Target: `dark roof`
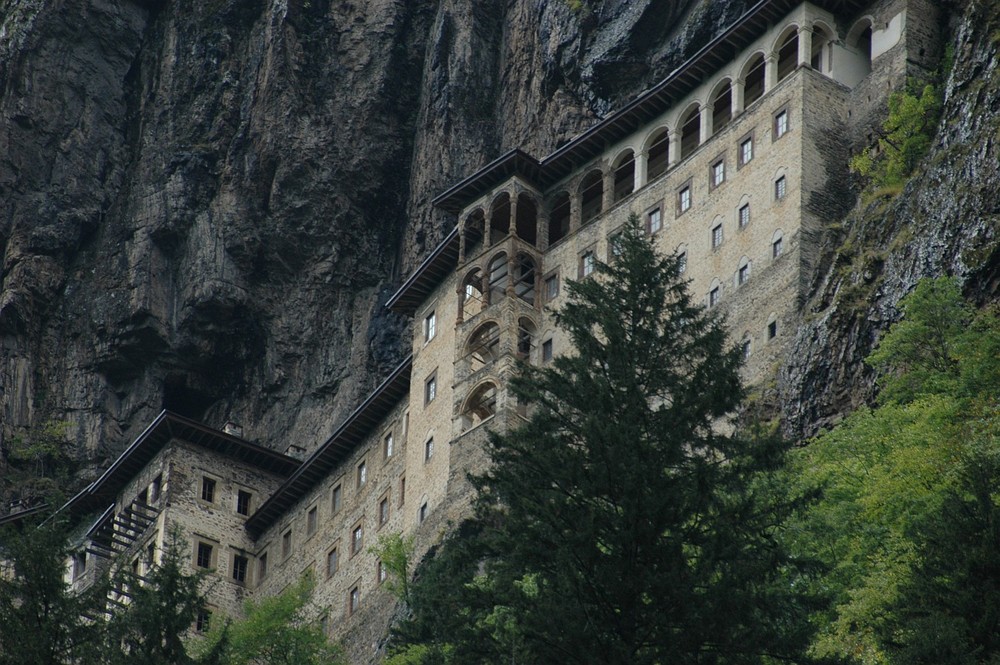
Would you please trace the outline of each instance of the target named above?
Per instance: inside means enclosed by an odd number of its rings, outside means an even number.
[[[325,443],[321,445],[245,523],[248,531],[256,538],[283,515],[302,497],[348,457],[409,391],[412,356],[406,358],[351,414]]]
[[[540,161],[517,149],[508,152],[434,198],[433,205],[456,215],[469,203],[515,175],[543,191],[604,152],[610,146],[636,131],[671,107],[736,56],[775,23],[801,4],[804,0],[760,0],[723,33],[703,47],[659,83]],[[457,226],[412,274],[386,304],[396,312],[412,314],[423,300],[457,264],[458,245]],[[814,4],[838,16],[853,16],[870,4],[870,0],[810,0]]]
[[[128,448],[122,453],[100,477],[85,488],[56,512],[67,512],[74,520],[99,510],[105,510],[110,503],[114,503],[119,493],[134,477],[171,439],[177,439],[215,451],[231,459],[262,468],[280,476],[288,476],[302,464],[293,458],[207,426],[198,422],[167,411],[162,411]]]

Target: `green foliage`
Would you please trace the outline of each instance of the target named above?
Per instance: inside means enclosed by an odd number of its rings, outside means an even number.
[[[513,393],[533,406],[530,421],[514,432],[490,437],[491,471],[477,479],[476,520],[461,538],[446,541],[439,556],[422,567],[413,585],[413,618],[397,631],[403,662],[674,663],[752,663],[797,656],[809,632],[801,620],[808,600],[792,588],[788,579],[802,570],[777,543],[776,532],[791,504],[776,483],[785,447],[771,436],[728,436],[721,425],[744,396],[738,377],[740,350],[728,347],[721,323],[691,299],[681,278],[677,256],[659,257],[633,217],[622,235],[620,256],[610,265],[598,264],[595,277],[568,285],[569,302],[556,316],[576,351],[543,367],[527,367],[512,383]]]
[[[861,664],[984,663],[1000,657],[1000,615],[992,610],[1000,605],[1000,535],[997,531],[1000,488],[998,468],[1000,421],[1000,321],[994,309],[976,313],[963,301],[957,284],[952,279],[925,280],[901,304],[905,317],[889,331],[869,361],[880,370],[881,404],[876,410],[862,409],[797,453],[791,476],[804,487],[822,487],[823,499],[803,513],[789,541],[794,551],[827,560],[830,572],[818,582],[835,596],[830,610],[815,617],[820,629],[812,648],[814,654]]]
[[[340,662],[340,650],[327,640],[320,626],[306,619],[304,608],[312,594],[314,583],[310,575],[304,575],[298,582],[276,596],[264,598],[259,603],[247,602],[243,619],[217,622],[198,649],[204,661],[210,660],[221,665],[332,665]]]
[[[377,556],[388,573],[388,578],[385,583],[386,588],[400,600],[409,605],[410,600],[409,585],[409,569],[414,549],[414,541],[412,536],[404,537],[398,532],[379,536],[376,545],[369,548],[369,552]]]
[[[0,535],[0,665],[60,665],[64,663],[83,665],[104,663],[102,647],[104,636],[102,623],[89,621],[86,617],[98,617],[103,613],[107,589],[106,585],[98,584],[81,593],[73,593],[64,581],[65,563],[68,552],[64,531],[59,523],[51,522],[39,528],[27,527],[22,532],[7,528]]]
[[[40,429],[13,437],[4,453],[11,469],[7,477],[0,480],[6,500],[26,500],[30,502],[47,502],[51,505],[58,505],[63,501],[65,489],[69,481],[72,466],[67,435],[69,423],[58,421],[47,421]]]
[[[890,95],[888,103],[888,116],[884,123],[875,149],[866,150],[852,158],[850,164],[851,170],[869,179],[876,188],[890,188],[901,185],[907,179],[930,148],[940,114],[941,98],[937,87],[927,83],[921,88],[895,92]]]

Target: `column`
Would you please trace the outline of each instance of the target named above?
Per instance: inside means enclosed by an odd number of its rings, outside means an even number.
[[[460,226],[459,231],[460,244],[459,251],[459,258],[458,262],[460,266],[465,263],[466,242],[466,233],[467,233],[464,221]]]
[[[700,110],[700,136],[699,145],[703,144],[713,135],[713,104],[710,102],[703,105]]]
[[[615,174],[613,169],[609,167],[608,169],[602,173],[603,188],[602,195],[602,204],[601,208],[602,212],[608,210],[613,205],[614,201]]]
[[[673,168],[680,160],[681,148],[680,133],[674,129],[668,129],[669,134],[668,169]]]
[[[572,234],[579,230],[581,223],[581,194],[577,191],[570,190],[570,228],[569,233]]]
[[[801,26],[798,31],[798,62],[799,66],[810,66],[812,49],[812,40],[813,28],[806,26]]]
[[[732,84],[732,114],[734,118],[745,110],[744,109],[745,79],[741,78],[736,78]]]
[[[646,184],[647,180],[648,166],[648,151],[644,150],[636,154],[634,158],[634,178],[633,191],[637,191]]]
[[[777,84],[777,60],[775,54],[770,54],[765,57],[765,93],[770,92]]]
[[[519,238],[517,231],[517,198],[515,194],[510,194],[510,235],[515,238]]]
[[[539,202],[537,221],[537,235],[538,249],[543,252],[548,249],[549,243],[549,224],[550,218],[547,206]]]

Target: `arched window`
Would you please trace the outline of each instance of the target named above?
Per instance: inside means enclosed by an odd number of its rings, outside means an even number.
[[[685,113],[681,118],[681,152],[680,157],[682,160],[689,156],[700,144],[702,135],[700,109],[698,104],[693,104]]]
[[[738,264],[738,267],[735,276],[735,283],[737,287],[739,287],[745,284],[749,281],[751,268],[751,262],[747,256],[742,256]]]
[[[647,141],[646,147],[647,157],[647,182],[654,180],[667,171],[669,160],[669,130],[666,128],[660,128],[652,133]]]
[[[465,317],[469,317],[474,316],[483,310],[488,305],[483,289],[483,280],[481,270],[477,268],[468,273],[463,281],[462,296],[462,312]]]
[[[712,125],[713,135],[718,133],[728,125],[732,119],[733,112],[732,107],[732,85],[731,80],[727,78],[722,81],[716,88],[711,97],[712,101]]]
[[[564,238],[568,234],[570,227],[570,219],[571,209],[570,196],[568,192],[560,192],[551,200],[548,230],[548,241],[549,247]]]
[[[510,197],[508,193],[502,193],[496,197],[491,205],[490,245],[496,244],[508,235],[510,231],[510,218],[511,214]]]
[[[829,74],[832,68],[832,52],[831,43],[833,40],[833,34],[832,30],[823,24],[817,22],[813,25],[813,29],[811,45],[810,66],[816,71]]]
[[[773,233],[771,241],[771,255],[772,259],[778,259],[784,252],[783,233],[780,228]]]
[[[863,78],[871,72],[872,56],[872,22],[870,17],[864,17],[854,24],[848,33],[845,41],[849,49],[855,53],[856,57],[859,78]]]
[[[472,429],[495,415],[497,408],[497,386],[491,382],[486,382],[476,388],[467,399],[462,411],[462,418],[463,432]]]
[[[464,228],[465,240],[465,253],[466,257],[476,256],[482,248],[482,242],[485,235],[485,215],[482,209],[478,208],[467,216]]]
[[[593,170],[586,175],[581,184],[581,224],[585,224],[597,217],[601,211],[603,199],[603,175],[600,170]]]
[[[744,67],[742,74],[744,82],[744,96],[743,105],[745,109],[753,103],[762,97],[765,91],[765,58],[763,53],[758,52],[752,56]]]
[[[797,27],[792,26],[780,42],[777,55],[777,78],[779,82],[784,79],[794,72],[798,63],[798,43],[799,43]]]
[[[488,303],[498,303],[505,296],[508,279],[508,262],[507,255],[502,252],[491,259],[488,269],[489,277],[489,286]]]
[[[517,355],[521,359],[526,361],[530,359],[532,349],[534,345],[534,341],[537,332],[537,328],[531,320],[525,317],[521,317],[518,322]]]
[[[529,243],[533,246],[537,246],[537,207],[533,198],[525,193],[521,193],[518,198],[516,226],[517,236],[524,241]]]
[[[614,193],[613,200],[616,202],[621,200],[633,192],[634,188],[635,170],[635,165],[634,154],[632,150],[627,150],[616,160],[614,168]]]
[[[516,296],[529,304],[533,305],[535,301],[537,274],[535,262],[528,254],[518,254],[515,260],[514,291]]]
[[[470,362],[470,371],[475,372],[498,359],[499,355],[499,348],[500,332],[499,325],[493,321],[488,321],[477,327],[470,336],[466,349],[466,353]]]

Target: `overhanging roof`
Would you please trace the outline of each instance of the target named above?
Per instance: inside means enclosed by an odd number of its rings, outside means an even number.
[[[409,391],[412,355],[399,365],[351,414],[325,443],[320,446],[245,523],[247,529],[255,538],[279,519],[299,500],[351,454],[381,422],[384,418]]]
[[[66,513],[74,520],[98,510],[105,510],[109,504],[114,503],[119,493],[162,449],[170,440],[177,439],[212,450],[231,459],[258,467],[280,476],[288,476],[302,464],[298,460],[224,432],[213,429],[201,423],[164,410],[152,422],[126,450],[122,452],[103,474],[60,508],[57,512]]]
[[[420,305],[446,276],[452,272],[458,264],[460,242],[457,225],[449,233],[413,272],[398,290],[387,300],[386,307],[397,313],[412,315]]]

